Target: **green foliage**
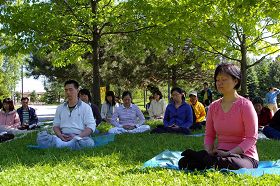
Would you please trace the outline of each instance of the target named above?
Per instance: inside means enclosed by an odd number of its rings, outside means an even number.
[[[22,96],[20,92],[17,91],[15,92],[16,102],[20,102],[21,98],[21,96]]]
[[[60,83],[55,81],[51,81],[53,82],[48,83],[45,87],[46,92],[43,95],[40,101],[49,104],[60,103],[60,100],[65,97],[63,97],[64,93],[63,85]]]
[[[254,98],[255,97],[259,95],[257,95],[259,92],[259,82],[257,74],[254,67],[247,70],[248,74],[247,84],[248,94],[250,98]]]
[[[36,143],[36,132],[28,134],[26,137],[9,142],[0,143],[0,162],[1,166],[0,179],[2,185],[187,185],[226,185],[277,185],[280,180],[279,175],[267,175],[260,177],[254,177],[243,175],[227,174],[214,171],[187,173],[181,171],[159,168],[142,168],[144,162],[150,159],[164,150],[181,151],[190,148],[198,150],[203,148],[203,137],[194,137],[172,134],[151,134],[147,133],[139,134],[130,134],[116,135],[115,141],[105,146],[77,151],[73,151],[66,149],[50,149],[42,150],[30,149],[25,146]],[[278,151],[280,147],[279,141],[271,140],[260,140],[257,144],[260,160],[276,160],[280,158]],[[150,125],[155,126],[159,122],[149,122]],[[110,126],[104,123],[100,127],[107,128]]]
[[[30,101],[34,103],[35,102],[37,101],[37,95],[35,90],[33,90],[30,95]]]
[[[12,93],[14,90],[16,86],[16,84],[19,79],[19,74],[20,64],[22,64],[23,63],[19,60],[22,58],[18,57],[14,57],[2,56],[0,59],[0,99],[6,98],[8,97],[12,97]]]

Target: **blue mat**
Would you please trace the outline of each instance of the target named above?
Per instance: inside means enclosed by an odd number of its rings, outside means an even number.
[[[101,135],[92,137],[95,143],[94,147],[98,147],[106,145],[111,142],[113,142],[115,138],[115,134],[103,134],[105,135]],[[46,147],[44,147],[37,145],[27,145],[28,148],[35,149],[46,149]]]
[[[161,153],[153,158],[145,162],[143,166],[144,168],[149,167],[159,167],[171,169],[179,170],[178,166],[178,162],[182,156],[180,151],[172,151],[166,150]],[[265,174],[271,174],[280,175],[280,160],[276,160],[278,161],[260,161],[259,164],[258,168],[254,169],[248,169],[244,168],[237,170],[222,169],[221,172],[232,172],[238,174],[244,174],[254,176],[256,177],[261,176]]]

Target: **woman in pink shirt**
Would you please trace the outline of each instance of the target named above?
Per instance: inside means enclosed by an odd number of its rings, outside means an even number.
[[[7,98],[3,100],[3,107],[1,111],[0,112],[0,129],[3,130],[17,129],[20,125],[20,119],[18,114],[14,108],[13,101],[9,98]]]
[[[204,142],[204,148],[206,149],[198,152],[188,149],[182,153],[183,157],[179,162],[179,168],[198,169],[203,169],[213,167],[220,169],[223,168],[233,169],[248,168],[257,168],[259,160],[256,145],[258,134],[258,118],[251,101],[237,94],[237,90],[240,86],[241,82],[241,73],[238,67],[232,64],[222,63],[216,68],[214,77],[216,90],[223,95],[223,97],[213,102],[209,107],[206,122],[206,130]],[[217,143],[214,142],[217,138]]]

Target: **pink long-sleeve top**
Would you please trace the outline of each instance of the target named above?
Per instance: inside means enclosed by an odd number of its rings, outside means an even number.
[[[17,128],[19,127],[21,123],[20,124],[20,119],[18,113],[14,110],[12,111],[11,111],[7,113],[3,112],[5,111],[0,111],[0,127],[3,127],[8,129],[11,128]]]
[[[222,99],[217,100],[210,105],[207,115],[206,124],[206,132],[204,140],[204,145],[213,145],[217,136],[218,141],[217,145],[217,149],[230,150],[238,146],[241,148],[246,156],[259,160],[257,151],[256,146],[258,135],[258,118],[253,106],[252,102],[240,96],[233,104],[229,111],[225,113],[222,109],[221,103]]]

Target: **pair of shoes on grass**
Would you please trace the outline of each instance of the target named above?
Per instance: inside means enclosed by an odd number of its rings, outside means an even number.
[[[0,136],[0,142],[4,142],[12,139],[15,137],[14,134],[9,133],[5,132],[3,133],[1,133]]]
[[[209,155],[207,151],[203,150],[199,151],[195,151],[190,149],[188,149],[181,153],[182,157],[183,156],[179,161],[178,163],[179,167],[180,170],[185,169],[193,171],[196,170],[203,170],[207,169],[212,168],[217,160],[216,161],[216,157]]]

